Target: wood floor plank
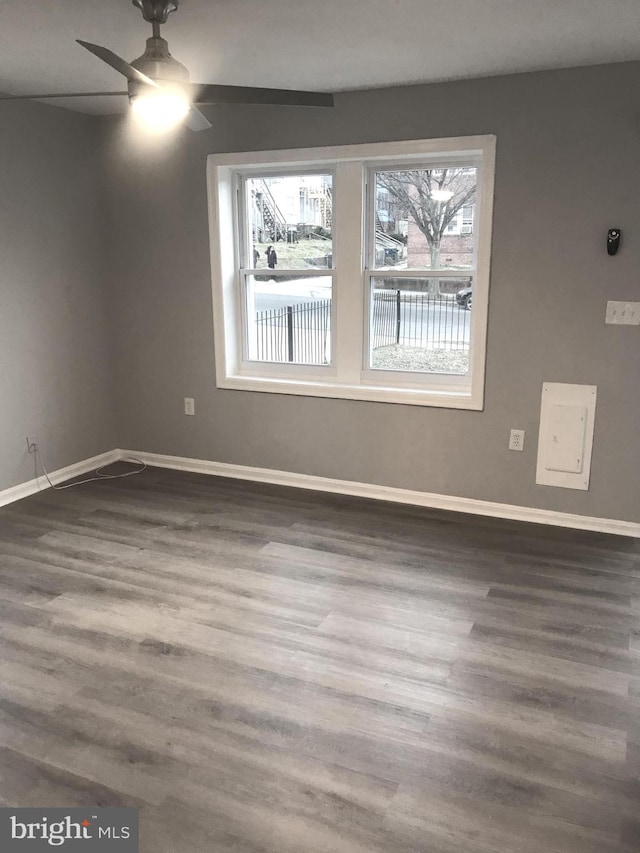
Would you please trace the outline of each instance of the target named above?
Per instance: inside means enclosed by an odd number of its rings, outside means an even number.
[[[463,515],[151,468],[138,476],[38,494],[0,510],[0,804],[19,806],[131,805],[140,808],[142,853],[480,853],[636,853],[640,845],[640,545],[636,540]]]

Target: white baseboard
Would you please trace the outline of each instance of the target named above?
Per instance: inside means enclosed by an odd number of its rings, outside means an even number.
[[[50,477],[56,484],[90,472],[101,466],[107,465],[126,457],[134,457],[151,466],[312,490],[485,516],[578,529],[640,538],[640,524],[621,520],[584,516],[541,509],[356,482],[276,470],[152,453],[116,449],[51,472]],[[0,507],[50,488],[43,475],[0,492]]]
[[[120,450],[113,450],[73,464],[64,468],[50,472],[49,477],[56,485],[65,481],[92,471],[99,467],[118,461],[122,455]],[[46,478],[42,475],[26,482],[7,489],[0,492],[0,507],[4,506],[50,488]]]
[[[312,490],[452,511],[626,536],[640,538],[640,524],[621,520],[584,516],[541,509],[376,485],[275,470],[151,453],[121,450],[118,457],[131,456],[152,466]]]

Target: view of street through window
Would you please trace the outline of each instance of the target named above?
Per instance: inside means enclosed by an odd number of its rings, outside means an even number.
[[[368,305],[368,335],[369,367],[377,369],[456,374],[469,372],[470,324],[474,270],[474,215],[477,175],[474,167],[383,171],[376,173],[375,223],[372,239]],[[250,213],[251,252],[245,277],[249,356],[252,360],[320,365],[331,363],[331,329],[334,267],[331,175],[313,174],[248,179],[247,190]]]

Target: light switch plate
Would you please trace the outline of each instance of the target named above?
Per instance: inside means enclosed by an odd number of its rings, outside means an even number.
[[[607,301],[607,304],[605,320],[606,324],[627,325],[640,325],[640,302]]]

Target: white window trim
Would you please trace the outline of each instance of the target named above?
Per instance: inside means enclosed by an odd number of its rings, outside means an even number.
[[[496,137],[491,135],[469,137],[210,155],[207,162],[207,173],[214,317],[216,381],[219,388],[477,410],[483,409]],[[474,301],[471,316],[470,379],[448,375],[369,370],[363,363],[367,338],[365,302],[370,272],[365,268],[366,172],[370,168],[391,163],[396,164],[436,155],[449,163],[476,161],[480,165],[474,235],[477,242],[477,265],[474,277]],[[236,226],[237,216],[236,174],[264,174],[266,169],[274,171],[302,169],[308,171],[327,169],[335,174],[334,209],[340,217],[340,229],[334,232],[335,265],[333,303],[333,366],[244,362],[242,356],[242,301],[239,290],[240,248]],[[409,273],[424,278],[430,271],[402,271],[403,278]],[[339,326],[347,323],[350,334],[339,334]],[[350,245],[350,251],[342,253],[343,246]],[[445,277],[447,271],[438,271],[438,276]],[[229,247],[229,251],[219,251],[217,247]]]

